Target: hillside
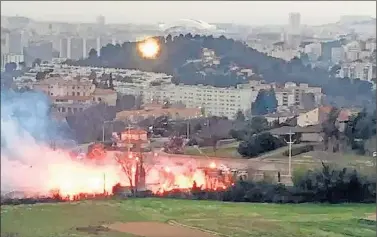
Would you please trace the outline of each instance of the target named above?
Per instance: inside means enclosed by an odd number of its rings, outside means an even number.
[[[137,42],[126,42],[121,45],[113,45],[109,44],[101,49],[99,58],[93,51],[88,58],[74,62],[69,60],[67,63],[75,65],[110,67],[132,69],[138,69],[144,71],[163,72],[174,76],[173,83],[196,84],[204,84],[222,87],[227,86],[233,86],[237,84],[246,82],[247,78],[241,78],[231,72],[230,68],[235,65],[241,68],[250,68],[256,73],[262,75],[264,80],[269,83],[274,82],[279,83],[283,83],[291,81],[299,83],[307,83],[312,86],[318,86],[322,87],[325,94],[333,98],[338,97],[343,97],[352,104],[358,101],[370,101],[373,95],[371,83],[363,81],[336,78],[325,70],[304,65],[300,59],[296,58],[289,62],[268,56],[249,47],[243,43],[232,39],[228,39],[223,36],[216,38],[209,36],[203,36],[187,34],[172,38],[170,35],[166,37],[155,37],[160,43],[160,54],[157,59],[143,59],[137,54]],[[203,69],[193,65],[182,67],[182,65],[187,65],[188,60],[195,60],[201,57],[203,47],[204,48],[212,49],[220,59],[220,65],[203,74]]]

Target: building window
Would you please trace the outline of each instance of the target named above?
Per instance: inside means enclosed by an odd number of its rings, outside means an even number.
[[[75,92],[72,92],[72,96],[75,96]]]
[[[80,96],[80,92],[75,93],[78,95],[76,96]]]
[[[66,108],[62,107],[61,110],[61,112],[64,112],[62,113],[66,112]]]

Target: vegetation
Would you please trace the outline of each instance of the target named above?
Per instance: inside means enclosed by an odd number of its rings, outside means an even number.
[[[238,148],[238,151],[242,156],[247,157],[255,157],[262,153],[274,150],[281,147],[285,146],[285,142],[280,139],[275,137],[269,133],[261,133],[250,137],[248,140],[241,142]]]
[[[335,152],[339,151],[339,146],[348,147],[353,150],[362,155],[369,153],[370,154],[374,151],[375,147],[366,148],[367,141],[376,137],[376,110],[372,113],[364,110],[357,114],[351,117],[345,125],[344,129],[340,129],[339,124],[338,117],[341,112],[338,108],[333,108],[328,115],[326,120],[322,124],[324,136],[324,141],[325,151],[330,149],[329,145],[332,144],[332,151]]]
[[[72,203],[8,206],[2,206],[1,231],[1,236],[11,236],[17,234],[24,237],[47,237],[54,236],[58,237],[71,236],[85,237],[94,236],[106,236],[110,237],[131,236],[126,234],[108,231],[100,232],[96,235],[77,231],[77,228],[107,224],[118,222],[130,222],[151,221],[166,222],[173,220],[186,225],[202,228],[220,233],[227,236],[240,237],[257,237],[261,236],[280,237],[302,237],[311,236],[344,237],[348,236],[361,237],[375,237],[375,222],[362,220],[372,213],[375,207],[371,204],[357,204],[331,205],[319,204],[279,205],[273,204],[269,205],[238,203],[226,203],[210,201],[196,201],[168,199],[145,198],[147,199],[139,199],[96,201],[85,201]]]
[[[260,90],[255,101],[252,105],[251,110],[253,115],[265,115],[267,114],[276,112],[277,106],[278,108],[278,103],[273,89],[269,89],[271,90]]]

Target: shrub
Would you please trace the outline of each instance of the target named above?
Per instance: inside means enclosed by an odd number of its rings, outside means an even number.
[[[262,133],[260,134],[251,136],[247,141],[241,142],[238,148],[238,153],[245,157],[254,157],[262,153],[274,150],[281,147],[285,145],[285,143],[281,140],[275,137],[269,133]]]
[[[293,156],[294,156],[304,153],[309,152],[314,150],[314,146],[312,145],[303,145],[305,146],[293,147],[291,150],[292,157]],[[289,156],[289,150],[287,150],[283,152],[284,157],[285,156]]]

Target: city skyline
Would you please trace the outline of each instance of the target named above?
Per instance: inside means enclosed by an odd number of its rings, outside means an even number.
[[[288,25],[288,14],[292,12],[297,12],[301,14],[301,20],[302,24],[315,25],[337,22],[341,16],[348,15],[358,15],[376,17],[376,2],[372,1],[335,1],[291,2],[287,1],[283,2],[269,1],[271,2],[237,2],[233,1],[223,2],[210,2],[206,1],[200,2],[187,1],[179,2],[168,2],[164,1],[158,2],[136,2],[132,1],[126,2],[119,2],[109,1],[105,2],[97,1],[54,1],[1,1],[1,16],[22,16],[29,17],[36,20],[51,21],[80,22],[95,22],[98,15],[103,15],[106,19],[106,23],[143,23],[172,22],[184,18],[202,20],[211,23],[232,23],[256,25]],[[216,11],[212,11],[213,7],[216,7]],[[321,16],[318,16],[317,12],[321,12]],[[233,12],[228,10],[233,8]]]

